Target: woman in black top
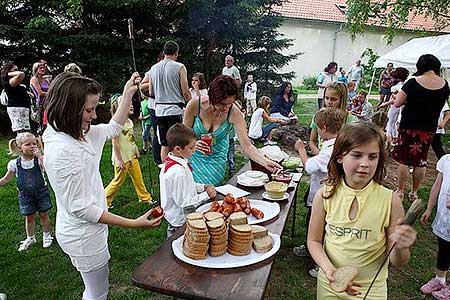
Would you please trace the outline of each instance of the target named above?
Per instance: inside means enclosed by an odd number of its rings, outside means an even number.
[[[21,84],[25,76],[24,72],[18,70],[17,66],[12,62],[6,62],[3,67],[0,74],[1,79],[1,83],[8,97],[7,112],[12,124],[12,131],[16,133],[30,131],[30,124],[29,120],[30,114],[30,108],[31,102],[25,85]]]
[[[417,192],[419,188],[426,171],[427,161],[427,154],[437,127],[439,115],[445,102],[449,99],[450,90],[447,81],[440,77],[440,68],[441,64],[437,57],[430,54],[426,54],[421,56],[416,64],[417,72],[413,75],[417,76],[407,81],[397,95],[394,104],[397,108],[405,104],[402,114],[399,129],[398,145],[394,148],[393,157],[400,164],[398,170],[399,185],[397,191],[398,195],[403,198],[406,183],[408,176],[409,167],[413,167],[413,179],[412,190],[409,194],[410,200],[415,200],[417,197]]]

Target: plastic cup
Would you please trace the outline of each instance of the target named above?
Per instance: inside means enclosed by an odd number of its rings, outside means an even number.
[[[212,152],[212,135],[210,134],[202,134],[201,136],[201,140],[207,144],[209,149],[207,150],[209,151],[205,151],[205,154],[211,154]]]

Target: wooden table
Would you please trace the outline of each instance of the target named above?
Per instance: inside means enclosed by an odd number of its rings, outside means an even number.
[[[253,265],[229,269],[212,269],[193,266],[183,262],[174,256],[171,245],[172,241],[184,233],[184,227],[182,227],[169,239],[132,274],[132,284],[142,288],[177,298],[190,299],[237,299],[256,300],[263,299],[275,256]],[[275,218],[261,224],[271,232],[281,236],[288,218],[291,205],[296,203],[298,183],[287,192],[290,193],[288,200],[279,202],[280,206],[280,214]],[[264,189],[243,188],[252,193],[248,198],[253,199],[260,199]],[[250,169],[250,165],[248,162],[228,183],[236,185],[236,176]],[[295,209],[294,216],[292,234],[295,226]]]

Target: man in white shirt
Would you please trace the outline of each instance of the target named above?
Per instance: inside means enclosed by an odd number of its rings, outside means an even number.
[[[347,77],[349,81],[351,81],[355,82],[355,90],[357,90],[360,82],[362,78],[364,75],[364,70],[362,66],[361,65],[361,61],[359,58],[352,67],[348,70]]]
[[[235,65],[234,67],[234,59],[231,55],[227,55],[225,58],[225,66],[222,71],[222,75],[226,75],[232,77],[235,81],[239,88],[241,86],[242,82],[239,70],[238,69]]]
[[[256,110],[257,106],[256,97],[257,89],[257,85],[253,80],[253,75],[248,73],[247,77],[247,81],[244,86],[244,99],[246,103],[246,108],[247,116],[251,116],[254,111]]]

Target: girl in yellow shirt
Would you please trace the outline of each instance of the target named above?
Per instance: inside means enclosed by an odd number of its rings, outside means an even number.
[[[337,137],[332,155],[328,167],[328,177],[323,188],[318,191],[314,199],[307,243],[311,255],[320,268],[317,284],[317,299],[323,300],[332,299],[363,299],[373,278],[383,263],[388,250],[394,242],[398,242],[388,259],[396,266],[404,265],[409,261],[410,255],[409,247],[416,240],[416,231],[410,226],[400,224],[404,216],[404,210],[400,199],[390,190],[381,185],[384,174],[385,155],[383,135],[373,123],[357,122],[345,125]],[[345,266],[352,266],[358,268],[358,275],[344,293],[336,293],[330,289],[329,283],[335,280],[334,273],[336,269]],[[381,300],[387,299],[387,263],[382,268],[367,298]]]

